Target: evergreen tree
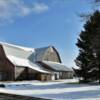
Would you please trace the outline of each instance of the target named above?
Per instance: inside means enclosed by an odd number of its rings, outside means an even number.
[[[95,54],[97,65],[96,63],[97,67],[96,65],[97,72],[96,76],[99,81],[100,84],[100,12],[98,11],[97,10],[94,14],[94,16],[92,18],[93,26],[95,26],[94,29],[95,33],[94,31],[95,35],[92,34],[91,45],[92,48]]]
[[[78,77],[82,77],[84,81],[95,80],[100,79],[100,71],[99,73],[100,69],[99,71],[100,67],[100,38],[98,40],[98,37],[100,37],[100,12],[99,11],[95,11],[95,13],[92,13],[94,14],[90,16],[90,17],[84,26],[84,31],[81,32],[77,43],[76,45],[78,46],[79,50],[79,54],[75,61],[77,66],[80,68],[77,70],[75,70],[75,71],[78,76]]]

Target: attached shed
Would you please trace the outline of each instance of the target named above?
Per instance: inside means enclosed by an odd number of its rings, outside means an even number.
[[[58,80],[56,79],[72,79],[73,77],[73,70],[70,68],[69,68],[62,64],[57,62],[45,61],[39,61],[41,62],[37,62],[39,63],[47,69],[49,70],[53,70],[54,72],[54,77],[53,75],[54,79]]]

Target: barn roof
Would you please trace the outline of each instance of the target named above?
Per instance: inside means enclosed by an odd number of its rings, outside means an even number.
[[[51,73],[46,69],[44,68],[40,65],[36,63],[34,63],[28,60],[29,59],[24,59],[13,56],[7,56],[8,59],[16,66],[28,67],[36,71],[43,73]]]
[[[60,63],[48,61],[43,61],[41,62],[45,64],[56,71],[72,71],[72,69],[67,67],[67,66],[64,65]]]
[[[51,73],[49,71],[44,68],[40,65],[34,62],[33,63],[33,59],[32,62],[29,58],[31,55],[35,53],[35,49],[34,48],[30,48],[18,46],[6,43],[1,42],[0,44],[2,45],[6,56],[15,66],[20,66],[32,68],[34,70],[44,73]],[[33,57],[34,59],[34,54]]]
[[[36,51],[32,53],[29,57],[30,60],[33,61],[41,61],[44,54],[49,47],[50,49],[50,46],[45,47],[33,49]]]
[[[41,59],[47,49],[50,48],[52,49],[54,47],[50,46],[47,47],[34,49],[35,48],[30,48],[19,46],[14,45],[2,42],[0,42],[0,46],[1,44],[3,48],[6,56],[15,66],[20,66],[32,68],[34,70],[44,73],[50,73],[50,71],[49,71],[41,65],[38,63],[35,62],[37,61],[41,61]],[[71,71],[71,69],[70,69],[64,65],[63,65],[60,63],[53,62],[49,61],[43,61],[43,63],[49,66],[56,71]]]
[[[25,51],[34,51],[34,48],[32,48],[21,46],[16,45],[4,42],[0,42],[1,45],[6,46],[12,47],[18,49],[20,49],[21,51],[21,49]]]
[[[32,62],[35,61],[39,60],[37,61],[42,60],[40,59],[44,56],[43,55],[48,48],[50,48],[50,46],[45,47],[41,48],[38,48],[34,49],[36,48],[31,48],[20,46],[15,45],[3,42],[0,42],[1,46],[2,45],[6,55],[10,55],[21,58],[26,59],[28,59],[32,61]]]
[[[10,55],[21,58],[26,59],[34,52],[35,52],[34,48],[30,48],[18,46],[6,43],[1,42],[0,44],[3,46],[4,51],[6,55]]]

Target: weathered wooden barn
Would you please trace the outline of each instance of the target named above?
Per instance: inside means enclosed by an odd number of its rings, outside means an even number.
[[[42,81],[49,80],[64,79],[73,78],[73,71],[65,66],[61,64],[61,60],[59,54],[56,49],[52,46],[50,46],[42,48],[36,48],[38,49],[23,47],[1,42],[0,45],[0,80],[3,81],[20,80],[44,80]]]

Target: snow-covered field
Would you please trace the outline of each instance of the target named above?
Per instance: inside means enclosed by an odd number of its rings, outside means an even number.
[[[30,96],[37,97],[47,98],[55,100],[100,100],[100,86],[98,85],[94,85],[78,84],[68,84],[71,82],[75,82],[78,80],[62,80],[58,82],[57,81],[55,82],[46,82],[32,81],[20,82],[8,83],[4,83],[6,86],[6,88],[0,88],[0,93],[8,93],[13,94],[26,95]]]

